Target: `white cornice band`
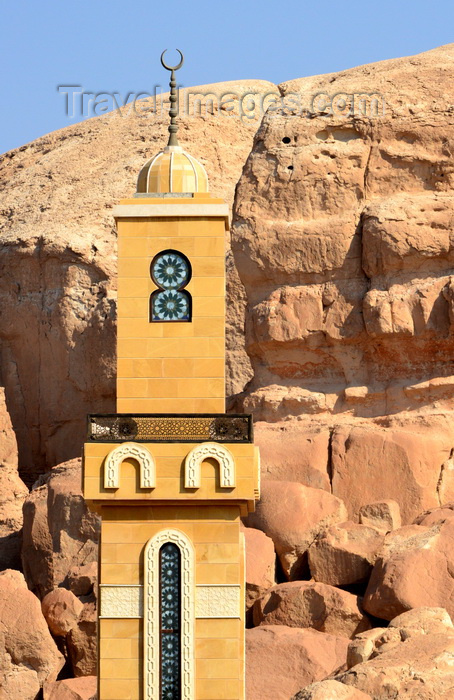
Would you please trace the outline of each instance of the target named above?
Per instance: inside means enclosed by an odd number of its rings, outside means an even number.
[[[228,219],[229,213],[228,205],[224,203],[213,204],[207,203],[200,204],[194,203],[145,204],[142,203],[138,204],[124,204],[116,205],[113,209],[113,214],[116,219],[126,218],[187,217],[220,217]]]

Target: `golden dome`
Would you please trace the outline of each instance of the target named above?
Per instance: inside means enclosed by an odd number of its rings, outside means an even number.
[[[137,184],[137,193],[185,193],[208,192],[208,176],[202,164],[179,146],[168,146],[148,161],[140,171]]]

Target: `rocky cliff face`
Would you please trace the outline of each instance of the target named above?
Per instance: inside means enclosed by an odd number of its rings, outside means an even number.
[[[268,113],[261,124],[236,191],[232,245],[235,262],[247,295],[245,346],[254,375],[237,404],[254,412],[255,419],[278,423],[295,444],[325,427],[327,435],[317,468],[328,476],[333,493],[345,499],[353,517],[370,494],[399,499],[406,523],[422,507],[434,506],[452,495],[451,475],[445,469],[454,441],[449,416],[453,406],[454,369],[453,294],[454,113],[452,84],[448,77],[454,66],[452,45],[417,56],[364,66],[337,74],[297,80],[279,86],[283,95],[309,107],[310,97],[318,94],[319,111]],[[359,104],[353,96],[371,92],[383,97],[378,114],[371,116],[373,105]],[[264,456],[267,473],[278,469],[276,455]],[[342,115],[339,100],[333,110],[325,105],[335,94],[347,104]],[[258,437],[268,447],[270,426],[265,424]]]
[[[353,115],[345,116],[322,112],[299,115],[270,113],[262,122],[237,189],[233,238],[234,257],[248,296],[247,350],[253,364],[254,378],[247,395],[267,421],[296,414],[348,412],[363,417],[380,416],[405,410],[417,410],[450,397],[454,381],[452,357],[452,300],[453,246],[454,131],[453,92],[447,76],[454,67],[454,52],[448,47],[414,57],[362,67],[338,74],[294,81],[280,86],[283,93],[300,94],[302,102],[309,92],[329,95],[374,92],[383,96],[385,114],[363,116],[358,105],[352,105]],[[279,405],[267,411],[267,402],[280,396]]]

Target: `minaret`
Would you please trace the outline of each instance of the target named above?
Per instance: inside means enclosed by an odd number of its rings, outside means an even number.
[[[251,416],[225,414],[224,370],[225,366],[225,274],[224,237],[229,224],[227,204],[208,194],[208,178],[203,166],[178,144],[175,71],[183,64],[182,52],[179,66],[168,66],[161,55],[162,65],[171,72],[169,141],[165,148],[146,163],[139,174],[136,195],[121,202],[114,211],[118,232],[118,267],[117,414],[89,416],[87,441],[84,447],[84,496],[102,519],[99,576],[99,700],[244,700],[244,547],[239,517],[251,511],[259,494],[259,454],[253,443]]]

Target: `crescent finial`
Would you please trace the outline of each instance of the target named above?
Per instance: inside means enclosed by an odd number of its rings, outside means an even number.
[[[161,63],[164,68],[170,71],[174,71],[180,69],[182,66],[184,62],[184,56],[182,52],[178,49],[176,49],[180,55],[181,59],[177,66],[170,66],[165,63],[164,58],[164,54],[166,53],[167,49],[166,49],[162,52],[161,57]]]

